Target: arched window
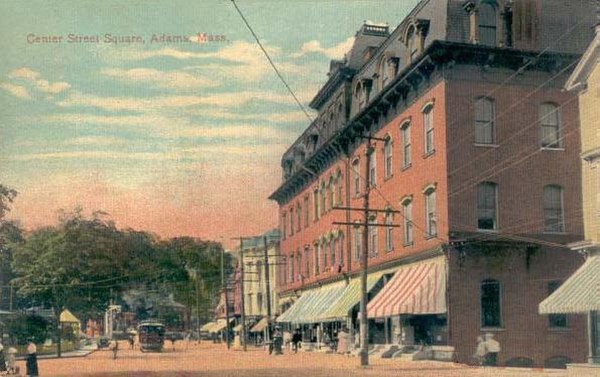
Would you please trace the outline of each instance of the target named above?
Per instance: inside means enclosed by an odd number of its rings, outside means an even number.
[[[478,26],[479,42],[484,45],[491,46],[496,46],[497,36],[497,24],[496,5],[495,1],[486,0],[488,1],[482,1],[479,7],[478,18]]]
[[[388,252],[392,251],[394,247],[393,244],[393,213],[391,212],[386,212],[385,215],[385,225],[387,225],[385,229],[385,238],[386,252]]]
[[[336,238],[332,238],[330,241],[330,263],[331,271],[333,272],[335,268],[336,262],[336,244],[337,240]]]
[[[279,272],[280,272],[280,276],[281,282],[284,286],[285,285],[287,284],[287,258],[288,257],[284,256],[282,258],[282,263],[284,268],[281,268]]]
[[[309,226],[309,195],[306,195],[304,198],[304,226],[305,228]]]
[[[384,146],[384,176],[386,179],[391,177],[392,173],[392,141],[390,136],[389,135],[385,137]]]
[[[290,224],[290,236],[293,236],[294,234],[295,229],[294,226],[294,209],[293,205],[292,205],[289,210],[289,214],[290,214],[289,218]]]
[[[425,143],[424,144],[424,154],[426,155],[434,152],[434,136],[433,113],[433,105],[429,104],[423,110],[424,139]]]
[[[544,148],[562,148],[561,125],[561,120],[559,108],[556,104],[550,103],[544,103],[540,105],[540,110],[541,140],[541,146]]]
[[[323,240],[321,242],[321,247],[322,257],[321,262],[322,260],[322,271],[325,272],[327,271],[328,267],[329,244],[327,241]]]
[[[496,142],[495,137],[495,102],[489,98],[482,97],[475,100],[475,142],[478,144],[493,144]]]
[[[375,216],[371,216],[369,220],[369,224],[372,225],[368,227],[369,243],[369,255],[372,257],[376,257],[378,254],[378,231],[377,220]]]
[[[337,249],[338,257],[338,272],[341,272],[341,268],[344,264],[344,237],[343,233],[340,233],[338,237]]]
[[[287,236],[287,225],[288,227],[287,220],[287,215],[285,211],[282,214],[281,218],[282,232],[282,239],[284,239],[285,240]]]
[[[493,230],[497,229],[497,184],[490,182],[482,182],[477,187],[477,227],[481,230]]]
[[[359,159],[355,159],[352,164],[353,176],[353,187],[354,195],[356,196],[360,195],[361,190],[360,185],[360,163]]]
[[[314,221],[316,222],[319,218],[319,193],[318,188],[315,188],[314,192],[313,193],[313,205]]]
[[[404,242],[404,246],[412,245],[413,241],[413,232],[412,209],[412,198],[407,198],[402,201],[403,228]]]
[[[310,275],[310,250],[309,246],[306,246],[304,252],[304,264],[305,262],[304,270],[304,274],[307,279]]]
[[[299,281],[301,282],[303,278],[302,273],[302,254],[300,250],[298,250],[296,254],[297,268],[297,281]]]
[[[499,281],[489,279],[482,281],[480,288],[481,318],[481,327],[486,328],[499,328],[502,326],[501,315],[501,285]]]
[[[289,266],[289,279],[292,284],[295,280],[294,273],[295,275],[295,258],[294,254],[292,254],[290,255]]]
[[[320,213],[321,215],[325,214],[327,208],[326,207],[326,201],[327,195],[326,191],[325,182],[321,182],[321,187],[320,192],[321,198],[320,209]]]
[[[426,226],[426,237],[433,237],[437,235],[437,228],[436,205],[436,193],[435,188],[429,188],[424,191],[425,200]]]
[[[353,253],[354,259],[355,261],[359,261],[361,256],[362,246],[362,233],[361,228],[359,223],[357,221],[357,225],[354,226],[353,231]]]
[[[299,202],[298,202],[296,206],[296,214],[297,218],[296,225],[296,231],[299,232],[301,231],[302,227],[302,208]]]
[[[331,211],[335,205],[335,194],[336,190],[335,185],[335,180],[333,176],[332,175],[329,179],[328,189],[329,199],[329,207],[328,207]]]
[[[364,86],[360,80],[359,82],[355,88],[355,95],[357,99],[358,105],[358,110],[361,110],[364,106],[366,101],[365,100],[366,96],[365,95],[365,90]]]
[[[414,25],[410,26],[409,30],[408,30],[406,39],[409,56],[409,61],[412,62],[414,61],[418,53],[418,45],[416,35],[416,29]]]
[[[373,148],[369,151],[368,155],[369,163],[369,171],[368,178],[369,186],[371,187],[375,187],[377,183],[377,177],[376,170],[377,172],[376,161],[376,150],[377,149]]]
[[[408,121],[403,123],[400,129],[401,133],[402,143],[403,168],[406,168],[411,165],[411,143],[410,126],[410,122]]]
[[[555,185],[548,185],[544,187],[543,197],[544,205],[544,230],[547,232],[555,232],[560,233],[565,231],[563,201],[563,190],[561,186]]]
[[[314,247],[314,259],[313,263],[314,269],[314,274],[315,276],[319,274],[320,267],[319,269],[320,261],[320,246],[319,242],[315,242]]]
[[[343,206],[343,177],[341,171],[338,171],[336,181],[337,179],[336,189],[337,187],[337,206]]]

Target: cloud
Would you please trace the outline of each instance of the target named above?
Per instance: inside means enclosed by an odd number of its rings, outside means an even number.
[[[56,82],[52,83],[47,80],[40,78],[41,74],[37,71],[35,71],[27,67],[21,67],[10,72],[8,75],[9,79],[20,81],[36,91],[47,94],[58,94],[72,87],[68,82]],[[22,90],[18,90],[20,94],[24,94]],[[29,94],[27,97],[19,97],[22,98],[29,98]],[[13,93],[14,95],[18,96],[17,94]]]
[[[30,99],[31,97],[28,91],[25,87],[9,83],[0,83],[0,88],[1,88],[7,91],[14,96],[18,98],[25,99]]]
[[[122,145],[127,144],[125,140],[114,137],[96,136],[85,136],[67,140],[62,145],[69,146],[109,146]]]
[[[152,83],[164,88],[182,89],[203,88],[219,86],[217,82],[201,76],[178,71],[172,71],[168,72],[147,68],[135,68],[127,70],[118,68],[108,68],[100,71],[104,75],[116,78],[122,81],[132,83]]]
[[[308,122],[306,115],[301,111],[259,114],[245,114],[221,110],[221,109],[203,109],[199,110],[195,110],[187,113],[190,114],[202,116],[206,118],[215,119],[246,121],[253,121],[275,123],[285,123],[304,122]]]
[[[67,98],[57,103],[62,107],[89,107],[98,108],[109,111],[147,111],[161,109],[172,109],[203,105],[209,105],[221,107],[231,107],[240,106],[250,101],[257,101],[277,103],[287,103],[290,101],[286,96],[271,92],[261,92],[244,91],[240,92],[232,92],[218,93],[202,96],[170,96],[143,98],[133,97],[102,97],[93,95],[78,93],[73,93]]]
[[[33,81],[37,79],[40,75],[40,73],[29,68],[25,67],[22,67],[12,71],[9,73],[9,77],[15,79],[25,79]]]
[[[300,52],[290,55],[293,57],[300,57],[312,53],[318,53],[322,54],[331,59],[339,59],[343,58],[346,53],[352,48],[354,41],[355,37],[349,37],[349,38],[335,46],[328,48],[323,47],[320,42],[316,40],[312,40],[304,43],[301,47]]]

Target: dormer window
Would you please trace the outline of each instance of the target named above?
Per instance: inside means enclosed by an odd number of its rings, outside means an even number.
[[[380,90],[386,87],[386,86],[397,73],[398,58],[392,57],[384,57],[381,61],[379,69],[380,86],[379,88]]]
[[[355,93],[356,98],[357,96],[358,106],[359,111],[368,103],[372,86],[372,80],[368,79],[361,79],[356,86]]]
[[[407,45],[409,56],[409,60],[412,62],[415,58],[418,53],[418,45],[416,39],[416,28],[413,26],[411,26],[407,34]]]

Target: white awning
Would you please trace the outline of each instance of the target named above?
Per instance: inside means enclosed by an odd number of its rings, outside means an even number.
[[[600,311],[600,255],[595,255],[588,258],[584,264],[552,294],[539,304],[539,314],[565,313],[584,313],[592,311]]]

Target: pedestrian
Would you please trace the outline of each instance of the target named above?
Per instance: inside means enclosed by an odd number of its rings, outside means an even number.
[[[2,344],[0,342],[0,372],[5,372],[7,371],[5,355],[4,354],[4,348]]]
[[[7,357],[6,361],[8,373],[13,373],[11,374],[19,375],[19,369],[17,365],[16,367],[16,359],[17,349],[13,347],[9,347],[7,351]]]
[[[130,344],[130,349],[133,350],[134,348],[135,341],[134,338],[134,334],[129,334],[128,338],[129,346]]]
[[[302,339],[302,337],[299,329],[297,328],[294,333],[292,337],[292,348],[295,354],[296,352],[297,354],[299,345]]]
[[[485,358],[486,360],[485,365],[492,366],[497,366],[497,360],[498,354],[501,350],[500,343],[493,338],[494,335],[491,333],[485,333],[485,347],[487,352]]]
[[[119,345],[117,340],[115,340],[112,342],[111,349],[113,353],[113,360],[116,360],[117,358],[117,356]]]
[[[28,354],[26,360],[26,375],[29,377],[39,376],[37,360],[37,348],[34,342],[29,342],[27,349]]]
[[[486,344],[482,336],[478,336],[477,341],[476,350],[473,357],[474,357],[476,364],[480,366],[484,364],[485,358],[487,353]]]

